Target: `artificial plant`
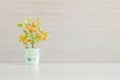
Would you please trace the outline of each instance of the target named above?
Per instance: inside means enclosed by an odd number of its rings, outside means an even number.
[[[20,23],[19,22],[17,26],[20,28],[22,28],[23,32],[24,33],[20,35],[19,38],[19,42],[23,44],[25,48],[35,48],[35,44],[40,43],[42,41],[43,41],[47,40],[49,35],[48,32],[47,32],[43,30],[42,29],[42,25],[41,27],[42,23],[43,22],[41,22],[39,17],[34,18],[28,17],[30,18],[25,18],[24,22]]]

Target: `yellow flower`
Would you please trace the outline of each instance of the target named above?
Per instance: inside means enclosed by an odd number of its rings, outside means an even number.
[[[36,28],[32,27],[28,25],[27,27],[26,25],[27,30],[31,32],[35,32],[36,30]]]
[[[37,31],[36,30],[36,28],[31,27],[30,31],[33,32]]]
[[[24,43],[30,42],[29,41],[28,37],[27,39],[24,40]]]
[[[21,35],[20,34],[19,39],[23,38],[23,35]]]
[[[46,40],[48,39],[45,35],[43,39]]]
[[[45,35],[41,34],[38,36],[42,39],[45,37],[43,36]]]
[[[26,28],[26,29],[30,31],[31,30],[31,26],[27,25]]]
[[[47,40],[47,38],[44,34],[40,34],[39,37],[43,40]]]
[[[32,25],[34,28],[36,24],[34,23],[36,22],[32,22]]]

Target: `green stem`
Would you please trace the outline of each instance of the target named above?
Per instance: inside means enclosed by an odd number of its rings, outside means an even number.
[[[34,43],[32,43],[32,48],[34,48]]]
[[[32,38],[31,42],[32,40],[31,45],[32,45],[31,48],[34,48],[34,45],[33,36],[31,32],[31,40]]]

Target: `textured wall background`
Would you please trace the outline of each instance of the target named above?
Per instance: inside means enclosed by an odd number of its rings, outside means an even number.
[[[48,30],[51,35],[51,37],[48,41],[44,43],[44,41],[39,47],[43,48],[42,49],[41,62],[120,62],[120,1],[118,0],[0,0],[0,62],[24,62],[24,56],[23,49],[22,45],[18,43],[18,35],[20,34],[21,30],[15,25],[19,22],[23,21],[24,18],[30,16],[34,17],[37,16],[41,17],[41,21],[42,20],[44,24],[43,25],[45,30]]]

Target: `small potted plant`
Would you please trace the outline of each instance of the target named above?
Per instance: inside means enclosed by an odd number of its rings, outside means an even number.
[[[26,64],[39,64],[39,60],[41,49],[37,48],[35,48],[35,44],[41,43],[42,41],[46,41],[48,38],[48,34],[49,36],[48,32],[47,32],[43,30],[42,30],[41,26],[42,22],[40,21],[39,17],[34,18],[28,17],[30,18],[25,18],[25,21],[21,23],[18,23],[18,27],[21,28],[22,28],[23,32],[24,33],[20,35],[19,38],[19,42],[22,43],[25,49],[25,54],[26,62],[25,60]]]

